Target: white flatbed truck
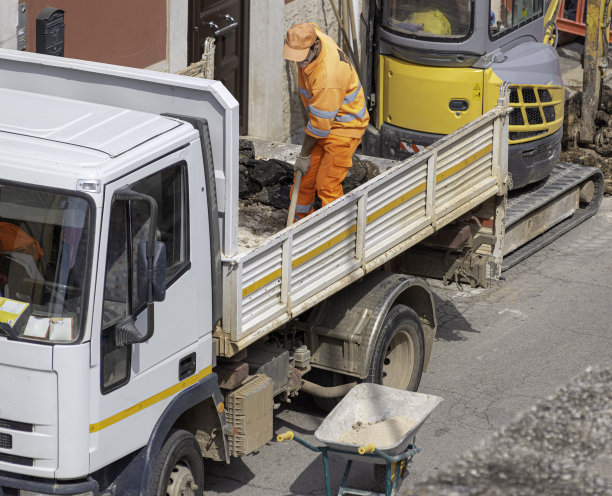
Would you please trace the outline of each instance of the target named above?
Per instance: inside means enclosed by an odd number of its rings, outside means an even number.
[[[247,252],[238,253],[238,106],[220,82],[0,49],[0,495],[157,495],[202,494],[204,477],[202,456],[222,461],[254,451],[271,438],[273,403],[304,390],[326,401],[348,389],[350,380],[375,382],[415,390],[429,358],[437,327],[432,293],[420,278],[387,272],[395,257],[461,217],[476,217],[473,227],[484,271],[493,278],[501,272],[507,169],[508,101],[469,124]]]

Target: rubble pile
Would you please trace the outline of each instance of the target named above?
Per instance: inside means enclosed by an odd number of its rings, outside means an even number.
[[[240,139],[239,162],[239,198],[248,205],[255,203],[266,205],[278,209],[287,209],[290,201],[290,191],[293,180],[293,164],[273,158],[265,159],[256,158],[253,144],[250,140]],[[345,193],[349,192],[365,182],[379,174],[379,168],[374,164],[354,156],[353,165],[342,184]]]
[[[481,447],[466,454],[434,478],[417,484],[409,490],[408,494],[417,496],[450,495],[529,495],[538,496],[543,494],[566,495],[612,495],[612,364],[588,369],[579,377],[550,397],[520,416],[516,421],[496,434]]]
[[[262,244],[267,238],[283,229],[286,223],[290,198],[290,192],[294,177],[293,164],[273,158],[267,159],[256,158],[253,142],[241,138],[239,148],[239,252],[248,251]],[[352,166],[342,184],[345,193],[349,192],[379,174],[379,168],[374,164],[354,156]],[[317,198],[315,202],[315,209],[320,208],[322,202]]]
[[[563,150],[561,156],[561,161],[596,167],[602,170],[605,180],[605,194],[612,195],[612,88],[604,85],[602,89],[601,109],[597,112],[595,121],[597,128],[593,144],[586,146],[580,144],[578,138],[580,123],[582,92],[576,91],[566,99],[565,109],[564,132],[562,143]]]

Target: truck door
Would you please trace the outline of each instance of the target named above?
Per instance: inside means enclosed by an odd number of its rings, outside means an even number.
[[[120,179],[106,188],[104,206],[96,301],[103,301],[101,320],[99,372],[92,372],[92,381],[98,382],[92,391],[102,393],[91,399],[100,404],[92,412],[91,434],[98,434],[99,449],[92,452],[92,466],[104,465],[109,455],[115,459],[146,444],[156,422],[175,393],[186,387],[188,382],[210,368],[212,343],[209,306],[197,304],[202,295],[198,293],[210,280],[208,251],[197,244],[206,240],[197,227],[190,224],[190,217],[196,217],[199,226],[206,217],[205,193],[197,166],[189,178],[187,165],[191,146]],[[154,335],[145,343],[117,346],[114,332],[123,318],[134,316],[137,329],[144,335],[147,328],[146,302],[139,298],[137,288],[137,249],[139,242],[148,240],[150,228],[155,228],[156,239],[166,245],[166,299],[154,303]],[[158,209],[157,226],[151,226],[151,208],[147,201],[119,199],[117,192],[126,187],[155,199]],[[189,197],[197,213],[191,211]],[[97,352],[92,344],[92,355]],[[192,259],[197,251],[197,260]]]

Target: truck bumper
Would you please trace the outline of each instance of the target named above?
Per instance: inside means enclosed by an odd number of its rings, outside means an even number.
[[[558,163],[561,151],[562,128],[557,131],[546,137],[536,140],[524,143],[510,145],[509,149],[508,170],[511,177],[510,188],[514,190],[521,188],[527,185],[541,180],[549,176],[554,166]]]
[[[562,128],[554,133],[541,139],[523,143],[509,145],[508,170],[511,177],[510,189],[518,189],[548,177],[559,160],[561,149]],[[384,123],[379,130],[369,124],[362,141],[363,154],[397,160],[403,160],[420,151],[445,135],[426,133],[404,129]]]
[[[401,128],[384,123],[379,130],[370,124],[367,128],[362,143],[362,147],[366,155],[376,156],[389,159],[398,160],[404,160],[419,151],[432,144],[445,135],[418,132]]]
[[[61,495],[98,496],[99,492],[99,488],[98,484],[95,480],[90,478],[77,482],[62,483],[55,480],[48,480],[14,474],[10,474],[5,472],[0,472],[0,496],[19,496],[19,490],[24,490],[43,495]]]

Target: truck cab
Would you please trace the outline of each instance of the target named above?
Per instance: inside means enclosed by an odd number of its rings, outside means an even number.
[[[63,495],[72,487],[75,494],[97,494],[97,484],[89,475],[105,469],[113,462],[146,446],[162,427],[179,392],[198,382],[217,407],[222,401],[213,369],[213,309],[201,301],[211,301],[211,251],[206,178],[199,132],[192,125],[178,119],[10,89],[1,89],[0,144],[0,342],[0,397],[5,399],[0,405],[0,486],[7,494],[37,487],[36,494],[55,494],[51,484],[40,486],[42,480],[64,482]],[[146,265],[152,240],[155,247],[153,264]],[[155,284],[148,284],[147,273],[155,271]],[[146,477],[146,470],[131,477]],[[219,429],[225,417],[219,412]]]

